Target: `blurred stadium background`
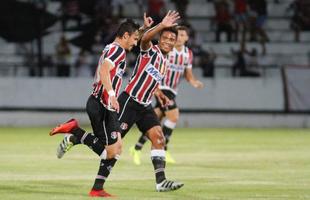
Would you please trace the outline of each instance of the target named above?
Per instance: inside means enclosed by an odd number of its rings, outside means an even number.
[[[21,199],[30,194],[29,198],[42,199],[47,194],[53,194],[50,198],[75,199],[74,193],[63,197],[64,187],[55,186],[58,180],[70,184],[70,170],[56,162],[53,151],[59,140],[47,138],[49,128],[72,117],[77,118],[83,124],[90,124],[84,109],[86,101],[90,93],[94,70],[103,47],[112,41],[117,24],[125,18],[132,18],[142,23],[143,11],[148,11],[155,19],[160,18],[168,9],[178,9],[183,17],[181,23],[187,25],[191,31],[191,38],[188,44],[194,51],[194,74],[206,84],[203,90],[195,90],[186,83],[181,83],[177,102],[181,110],[181,117],[178,125],[181,135],[177,136],[178,128],[171,144],[180,162],[171,173],[188,181],[191,186],[183,192],[163,196],[151,193],[152,173],[147,183],[149,199],[309,199],[310,195],[305,188],[310,187],[309,178],[309,145],[304,141],[309,141],[310,111],[310,2],[306,0],[247,0],[246,20],[242,21],[236,10],[242,10],[242,1],[226,0],[84,0],[2,0],[0,4],[0,127],[0,134],[4,139],[0,144],[1,161],[0,166],[0,192],[7,199]],[[128,179],[136,181],[130,173],[135,174],[133,165],[125,151],[124,162],[117,170],[121,178],[116,175],[112,177],[112,188],[121,185],[117,192],[126,199]],[[72,163],[86,162],[72,172],[77,175],[81,170],[96,171],[96,158],[91,156],[93,169],[87,167],[89,151],[74,155]],[[75,179],[85,183],[81,185],[72,182],[71,186],[78,187],[79,199],[91,184],[93,172]],[[63,171],[63,178],[47,176],[46,171],[33,172],[39,167],[51,170],[53,164]],[[128,80],[138,48],[128,55]],[[30,164],[31,160],[35,160],[39,150],[44,153],[37,156],[46,162],[46,166],[42,163]],[[138,199],[148,199],[138,195],[139,191],[132,190],[129,194]],[[193,157],[193,165],[183,158],[198,153],[197,157]],[[184,171],[196,170],[192,177],[184,175]],[[135,134],[127,140],[133,144],[134,138],[139,135],[135,129]],[[15,196],[12,191],[22,187],[25,189]],[[38,137],[38,143],[31,141],[32,137]],[[141,170],[150,172],[150,165]],[[125,166],[129,167],[129,174],[125,174]],[[45,184],[53,189],[40,188]],[[197,149],[194,143],[199,143],[201,150]],[[21,169],[24,162],[28,163],[25,169]],[[16,170],[16,175],[8,171],[12,169]],[[46,148],[36,146],[46,143]],[[9,180],[13,180],[12,184],[6,185]],[[24,142],[29,138],[29,146]],[[240,174],[233,170],[241,169]],[[258,176],[246,176],[253,173]],[[232,179],[236,182],[224,182]],[[195,195],[188,195],[188,190]],[[18,148],[12,149],[9,144]],[[21,183],[18,175],[23,179]],[[24,188],[25,184],[31,186]],[[200,182],[200,186],[194,186]]]

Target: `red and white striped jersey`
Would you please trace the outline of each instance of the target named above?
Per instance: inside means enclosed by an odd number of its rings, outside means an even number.
[[[189,69],[192,68],[193,54],[191,50],[187,47],[183,46],[181,51],[178,51],[175,47],[168,55],[168,63],[167,72],[159,87],[161,89],[169,90],[175,94],[176,95],[181,76],[183,76],[185,69]]]
[[[158,46],[159,45],[154,45],[145,51],[141,51],[137,59],[133,73],[130,79],[128,84],[125,89],[125,92],[129,94],[134,100],[141,104],[147,105],[151,103],[151,99],[156,89],[161,81],[165,75],[167,67],[167,61],[166,56],[164,56]]]
[[[100,97],[100,101],[108,110],[113,110],[108,103],[108,97],[109,99],[108,91],[104,88],[99,75],[100,68],[105,60],[109,61],[113,66],[113,67],[110,71],[110,76],[113,90],[115,91],[117,97],[122,84],[122,79],[126,66],[126,54],[125,49],[122,48],[118,43],[114,42],[110,44],[109,44],[105,47],[99,60],[94,79],[93,87],[93,91],[92,93],[96,98]]]

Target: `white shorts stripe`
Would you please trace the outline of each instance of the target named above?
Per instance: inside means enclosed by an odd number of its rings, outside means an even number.
[[[122,111],[118,119],[119,121],[121,119],[124,112],[126,108],[128,102],[130,98],[130,95],[129,95],[122,109]]]
[[[82,137],[81,139],[81,143],[84,144],[84,141],[88,134],[88,133],[85,132]]]
[[[103,126],[106,140],[106,145],[108,145],[108,137],[105,124],[105,121],[103,121]]]

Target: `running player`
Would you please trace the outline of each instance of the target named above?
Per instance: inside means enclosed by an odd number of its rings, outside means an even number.
[[[69,135],[66,135],[57,150],[57,157],[60,158],[74,145],[79,144],[84,144],[90,147],[100,158],[108,161],[113,158],[117,159],[121,152],[121,144],[122,146],[119,124],[117,117],[117,113],[119,110],[119,104],[117,99],[122,82],[122,76],[125,70],[126,64],[126,50],[129,51],[136,45],[139,39],[139,31],[142,32],[146,28],[152,25],[152,19],[148,17],[144,13],[144,26],[139,29],[139,26],[131,20],[128,20],[120,25],[114,42],[106,46],[100,58],[96,72],[93,87],[93,91],[87,102],[86,108],[93,130],[93,134],[86,133],[84,130],[79,127],[77,120],[73,119],[65,123],[58,126],[51,131],[49,135],[54,135],[60,133],[73,133]],[[101,185],[105,180],[104,176],[98,175],[96,178],[95,183],[89,194],[91,196],[96,196],[107,197],[112,196],[103,189],[103,184]]]
[[[169,63],[167,73],[161,83],[159,87],[165,95],[169,98],[172,103],[166,107],[162,107],[158,101],[154,109],[155,112],[161,121],[166,118],[163,123],[162,127],[166,142],[165,144],[166,156],[166,163],[175,163],[175,161],[172,157],[167,150],[167,145],[169,141],[172,134],[174,128],[175,128],[179,118],[179,110],[175,100],[177,95],[178,87],[180,82],[180,78],[184,75],[185,79],[195,88],[203,88],[203,83],[196,79],[192,72],[192,66],[193,54],[191,50],[185,45],[189,38],[189,29],[185,26],[177,26],[178,34],[178,38],[173,50],[169,53],[168,58]],[[136,165],[141,165],[141,160],[140,156],[141,154],[141,150],[144,144],[148,139],[146,135],[142,134],[138,140],[135,146],[130,148],[130,152]]]

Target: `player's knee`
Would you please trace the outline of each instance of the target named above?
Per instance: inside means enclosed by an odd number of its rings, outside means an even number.
[[[177,116],[170,117],[169,120],[170,121],[176,124],[178,122],[179,118],[179,116],[175,115]]]
[[[121,155],[122,151],[122,142],[123,141],[119,140],[117,142],[111,145],[107,146],[106,145],[107,155],[107,159],[109,159],[114,158]]]
[[[154,127],[148,131],[148,135],[150,140],[151,140],[152,144],[152,146],[159,149],[164,147],[165,142],[165,138],[163,134],[162,130],[160,126],[156,126],[158,127]]]
[[[175,113],[168,116],[167,115],[167,119],[166,122],[167,120],[175,124],[178,122],[179,118],[179,114],[180,113],[176,112]]]

